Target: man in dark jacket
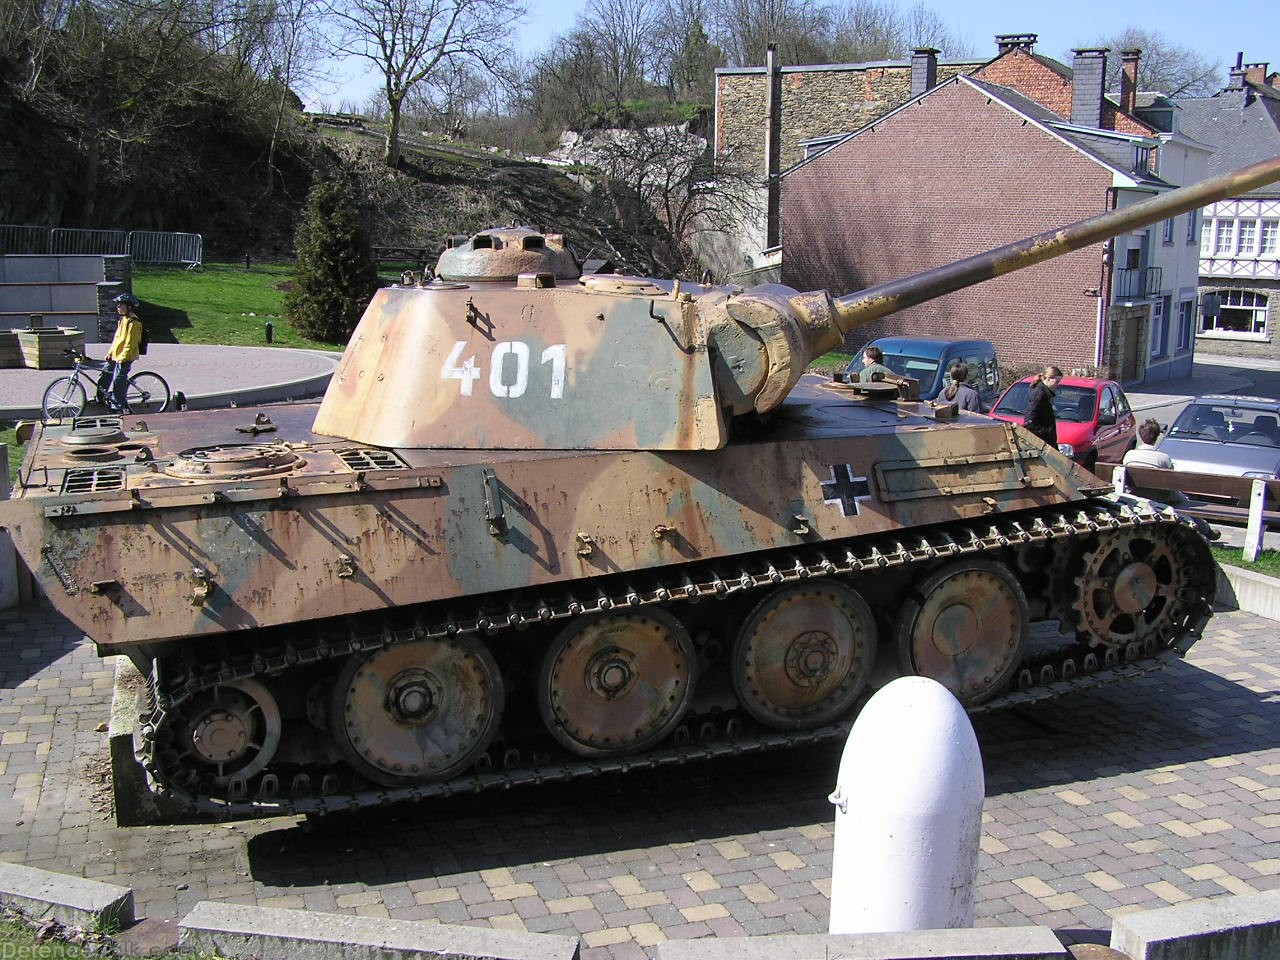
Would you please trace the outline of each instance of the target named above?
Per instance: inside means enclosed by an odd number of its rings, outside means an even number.
[[[1057,366],[1047,365],[1032,383],[1024,415],[1024,424],[1027,429],[1050,446],[1057,447],[1056,418],[1052,404],[1052,398],[1062,379],[1062,372]]]

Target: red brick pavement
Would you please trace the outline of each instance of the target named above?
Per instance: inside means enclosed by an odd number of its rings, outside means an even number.
[[[829,908],[832,812],[829,803],[839,745],[422,805],[310,823],[298,820],[117,829],[109,818],[104,778],[111,672],[69,625],[43,605],[0,615],[0,858],[133,886],[141,916],[173,919],[202,898],[583,936],[585,960],[644,958],[664,938],[824,932]],[[1157,676],[975,721],[988,776],[978,894],[979,925],[1041,924],[1053,927],[1066,942],[1106,942],[1112,918],[1123,912],[1280,887],[1280,665],[1276,623],[1243,613],[1218,615],[1186,661]]]

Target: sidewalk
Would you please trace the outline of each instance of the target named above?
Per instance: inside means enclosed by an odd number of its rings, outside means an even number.
[[[190,409],[259,404],[316,397],[322,395],[342,354],[290,348],[152,344],[147,354],[134,362],[133,372],[152,371],[163,376],[174,392],[183,392]],[[47,385],[70,372],[65,370],[38,370],[21,368],[0,370],[0,419],[11,420],[39,417],[42,397]],[[106,345],[96,345],[95,353],[100,356]]]
[[[1239,358],[1210,355],[1196,357],[1192,376],[1150,384],[1143,384],[1134,389],[1126,388],[1125,392],[1135,413],[1175,403],[1186,402],[1196,397],[1237,391],[1251,383],[1248,370],[1280,371],[1280,362],[1261,359]]]

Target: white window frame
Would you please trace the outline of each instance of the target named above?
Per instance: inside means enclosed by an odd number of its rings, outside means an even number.
[[[1190,349],[1193,336],[1193,330],[1195,309],[1193,299],[1184,299],[1179,301],[1177,311],[1176,344],[1176,351],[1183,352]]]
[[[1242,257],[1256,257],[1258,252],[1259,224],[1257,219],[1249,218],[1243,218],[1237,221],[1237,254]]]
[[[1219,218],[1214,221],[1214,228],[1212,252],[1216,256],[1232,256],[1235,252],[1235,234],[1236,220],[1228,218]]]
[[[1270,294],[1252,290],[1224,289],[1215,292],[1220,301],[1219,314],[1217,318],[1202,317],[1198,336],[1212,338],[1263,341],[1269,340],[1267,321],[1270,304]],[[1224,311],[1248,311],[1252,313],[1247,331],[1218,327]]]
[[[1168,356],[1168,345],[1169,333],[1167,312],[1165,308],[1169,297],[1158,297],[1152,302],[1150,357],[1154,359],[1160,359]]]
[[[1174,241],[1175,229],[1175,222],[1176,218],[1170,218],[1163,221],[1162,243],[1165,245],[1172,245]]]
[[[1273,258],[1280,255],[1280,219],[1269,219],[1265,218],[1260,221],[1259,248],[1258,257],[1263,258]]]
[[[1197,244],[1197,229],[1199,222],[1199,210],[1192,210],[1188,215],[1186,238],[1188,244]]]

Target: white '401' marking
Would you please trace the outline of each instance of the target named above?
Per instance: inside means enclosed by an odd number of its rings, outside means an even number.
[[[494,344],[489,361],[488,386],[494,397],[515,399],[524,395],[529,385],[530,349],[527,343],[520,341],[505,341]],[[464,360],[460,357],[467,346],[467,341],[457,341],[442,369],[444,379],[457,379],[460,383],[460,395],[472,397],[475,382],[484,376],[474,354]],[[541,365],[550,365],[549,399],[562,399],[564,394],[567,350],[565,344],[553,344],[542,350]]]

